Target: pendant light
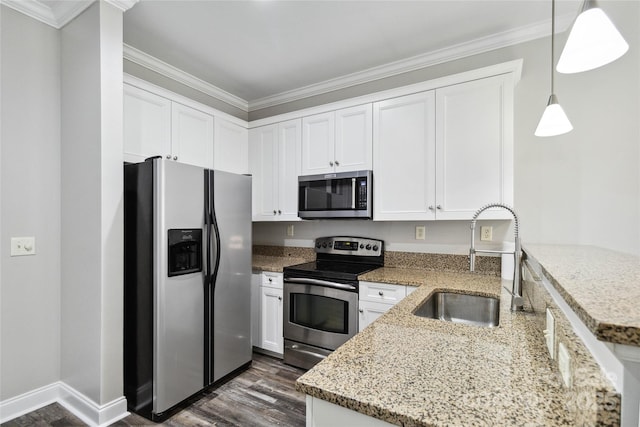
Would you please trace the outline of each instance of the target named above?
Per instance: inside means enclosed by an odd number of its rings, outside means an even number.
[[[552,0],[552,20],[551,43],[551,94],[546,107],[535,131],[535,136],[542,137],[560,135],[571,131],[573,127],[559,103],[554,92],[554,61],[555,53],[554,46],[555,24],[555,0]]]
[[[614,61],[626,53],[629,47],[625,40],[602,9],[597,6],[595,0],[585,0],[580,13],[574,23],[557,65],[557,71],[561,73],[576,73],[594,69]]]

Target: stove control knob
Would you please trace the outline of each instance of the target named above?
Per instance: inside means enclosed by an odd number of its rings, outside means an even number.
[[[321,243],[317,242],[319,243],[316,243],[316,248],[320,248],[321,247]]]
[[[364,248],[364,245],[362,244],[361,243],[359,247],[361,248],[359,249],[362,249]]]
[[[374,250],[372,251],[377,251],[378,250],[378,246],[376,245],[374,245],[372,249]]]
[[[322,244],[322,247],[325,248],[327,247],[327,243],[326,242]]]
[[[328,244],[329,248],[332,248],[333,247],[333,243],[331,242]]]
[[[369,244],[366,245],[366,250],[371,250],[371,245]]]

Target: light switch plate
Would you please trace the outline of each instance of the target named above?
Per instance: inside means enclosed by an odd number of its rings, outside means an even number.
[[[11,237],[11,256],[18,256],[35,255],[36,251],[35,244],[35,237]]]

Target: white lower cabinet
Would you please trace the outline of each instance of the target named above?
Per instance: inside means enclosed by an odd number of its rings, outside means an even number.
[[[359,322],[358,326],[359,332],[361,331],[410,293],[415,289],[410,286],[380,283],[361,281],[359,284]],[[408,288],[412,288],[408,292]]]
[[[252,334],[252,342],[254,347],[267,351],[271,354],[278,355],[282,355],[284,350],[283,327],[283,277],[282,273],[263,272],[261,273],[254,273],[252,277],[252,307],[253,311]]]

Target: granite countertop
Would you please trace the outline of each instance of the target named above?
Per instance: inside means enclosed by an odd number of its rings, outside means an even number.
[[[524,249],[526,254],[540,264],[543,273],[592,333],[600,340],[613,343],[640,346],[640,266],[640,257],[601,248],[589,246],[561,245],[532,245],[527,244]]]
[[[501,285],[510,286],[510,282],[484,275],[384,268],[362,276],[362,280],[395,282],[402,274],[406,276],[400,283],[420,284],[419,288],[301,377],[296,384],[298,391],[388,422],[404,426],[497,425],[576,425],[576,421],[566,409],[566,403],[570,398],[548,356],[544,338],[533,313],[510,313],[510,294]],[[500,326],[496,328],[482,328],[414,316],[412,311],[433,292],[440,290],[501,297]]]
[[[252,257],[252,266],[253,270],[256,270],[272,272],[283,272],[283,268],[293,265],[304,263],[309,261],[309,259],[300,257],[280,256],[258,255],[254,254]]]

